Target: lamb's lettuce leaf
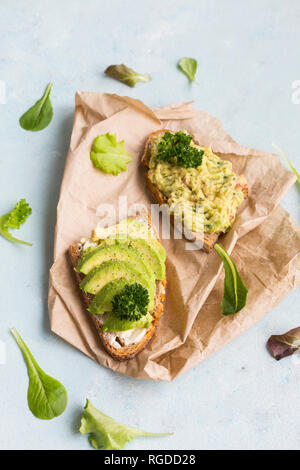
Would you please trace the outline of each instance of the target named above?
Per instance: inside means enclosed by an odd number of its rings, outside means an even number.
[[[293,354],[299,350],[300,350],[300,326],[287,332],[281,335],[272,335],[269,339],[267,343],[267,347],[271,355],[277,360],[279,360],[283,358]]]
[[[131,162],[132,158],[130,153],[125,150],[124,145],[124,140],[117,143],[117,139],[115,134],[106,133],[106,134],[97,136],[94,141],[91,150],[90,157],[95,167],[106,173],[117,175],[121,172],[127,170],[127,164]]]
[[[247,295],[248,291],[241,278],[238,272],[235,264],[226,251],[223,246],[219,244],[215,244],[214,248],[217,253],[222,259],[225,271],[224,288],[224,294],[222,304],[222,311],[224,315],[229,315],[234,314],[240,311],[246,305]]]
[[[138,436],[159,436],[170,435],[170,433],[164,433],[160,434],[147,432],[131,427],[123,425],[114,420],[97,409],[92,405],[88,399],[87,399],[81,419],[80,433],[84,435],[89,433],[89,439],[92,446],[96,449],[104,448],[106,450],[119,450],[124,448],[127,442],[131,441]]]
[[[135,87],[136,83],[140,81],[145,82],[152,80],[150,75],[141,74],[136,72],[132,69],[123,64],[118,65],[111,65],[105,70],[105,74],[131,87]]]
[[[23,114],[19,120],[21,127],[29,131],[39,131],[47,127],[50,123],[52,119],[53,115],[53,110],[50,98],[50,96],[52,85],[53,84],[49,83],[42,97],[29,109]]]
[[[197,62],[196,60],[192,58],[184,57],[178,62],[178,68],[187,76],[191,83],[195,80],[195,76],[197,69]]]
[[[42,370],[36,361],[31,352],[15,328],[11,328],[11,332],[23,354],[23,356],[27,366],[29,379],[29,383],[27,395],[28,405],[32,413],[38,418],[46,420],[49,420],[62,414],[67,406],[67,392],[64,386],[59,381],[48,375]]]

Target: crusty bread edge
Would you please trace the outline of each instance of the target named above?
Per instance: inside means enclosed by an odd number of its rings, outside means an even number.
[[[165,279],[161,281],[156,281],[156,290],[155,305],[154,309],[150,312],[153,317],[153,320],[145,335],[140,342],[134,344],[126,347],[120,346],[120,348],[116,348],[110,344],[108,332],[102,332],[102,326],[97,315],[90,313],[87,309],[87,313],[92,320],[96,328],[105,349],[116,361],[125,361],[131,359],[141,352],[147,345],[154,335],[157,324],[164,311],[164,304],[167,281],[165,276]],[[79,243],[70,246],[68,252],[69,258],[74,271],[79,288],[79,285],[83,278],[83,276],[75,270],[78,262],[81,251],[81,244]],[[90,295],[79,289],[84,302],[85,306],[89,308],[93,296]],[[150,221],[150,214],[149,217],[149,223]]]

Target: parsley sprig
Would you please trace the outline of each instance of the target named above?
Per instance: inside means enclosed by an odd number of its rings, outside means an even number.
[[[149,298],[148,291],[141,284],[137,283],[133,283],[125,286],[120,293],[115,295],[112,301],[112,309],[115,314],[118,318],[122,320],[137,321],[143,316],[147,314],[147,306],[149,302]]]
[[[0,234],[8,240],[17,243],[29,246],[32,246],[32,244],[18,239],[14,237],[9,233],[9,229],[19,229],[20,227],[27,219],[32,212],[31,208],[25,199],[21,199],[10,212],[0,217]]]
[[[162,161],[168,162],[177,166],[186,167],[186,168],[191,167],[197,168],[202,162],[202,158],[204,151],[190,145],[193,137],[181,131],[175,133],[167,132],[164,134],[158,145],[158,152],[156,158],[157,160]]]

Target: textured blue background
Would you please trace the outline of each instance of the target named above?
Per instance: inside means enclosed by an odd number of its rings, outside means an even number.
[[[22,230],[21,237],[34,242],[33,248],[22,247],[0,240],[1,264],[0,343],[6,350],[6,363],[0,366],[0,448],[88,449],[88,440],[77,432],[81,409],[87,396],[102,410],[120,421],[152,431],[174,431],[174,437],[138,439],[127,449],[218,449],[297,449],[300,441],[299,407],[300,363],[291,357],[278,363],[266,353],[265,343],[270,334],[283,332],[300,324],[299,308],[300,292],[296,290],[259,323],[199,366],[172,383],[152,383],[123,377],[101,367],[50,332],[47,308],[48,269],[51,265],[57,200],[71,132],[75,90],[113,92],[139,98],[152,107],[187,100],[196,100],[196,106],[220,118],[225,128],[239,143],[271,152],[270,140],[275,140],[291,157],[296,167],[300,168],[299,143],[300,106],[292,102],[292,83],[299,78],[300,5],[298,0],[251,0],[240,2],[236,0],[135,0],[129,1],[63,0],[40,1],[34,0],[0,0],[0,79],[7,84],[7,103],[0,105],[0,213],[5,213],[20,197],[26,197],[32,205],[33,214]],[[69,405],[64,415],[49,422],[40,421],[32,416],[26,405],[27,373],[20,353],[9,332],[11,326],[17,327],[45,370],[63,381],[69,392]],[[41,95],[48,81],[53,82],[52,101],[55,115],[49,128],[39,133],[26,132],[18,126],[18,117]],[[103,71],[108,65],[123,62],[142,72],[152,73],[153,81],[131,89],[104,76]],[[198,61],[197,83],[190,85],[185,76],[176,70],[176,63],[181,56],[195,57]],[[300,224],[300,193],[295,185],[282,203]]]

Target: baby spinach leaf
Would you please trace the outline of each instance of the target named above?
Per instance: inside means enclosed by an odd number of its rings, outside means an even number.
[[[140,81],[146,82],[151,80],[151,76],[142,74],[136,72],[132,69],[123,64],[118,65],[111,65],[105,70],[105,74],[131,87],[135,87],[136,83]]]
[[[215,250],[220,257],[222,259],[225,271],[224,290],[224,294],[222,304],[222,311],[224,315],[229,315],[234,314],[240,311],[246,304],[247,295],[248,291],[241,278],[234,263],[222,245],[218,244],[215,244],[214,247]]]
[[[131,441],[138,436],[159,436],[170,435],[173,433],[164,433],[160,434],[147,432],[131,427],[123,425],[114,420],[97,409],[92,405],[88,399],[87,399],[81,419],[81,425],[79,431],[82,435],[89,434],[89,440],[92,446],[96,449],[104,448],[106,450],[119,450],[124,448],[127,442]]]
[[[178,62],[178,68],[187,76],[191,83],[195,80],[195,76],[197,69],[197,62],[196,60],[192,58],[184,57]]]
[[[127,170],[127,164],[132,161],[131,154],[126,151],[124,147],[124,140],[117,143],[116,135],[107,133],[107,134],[97,136],[93,143],[90,155],[90,157],[95,167],[106,173],[112,174],[116,176],[121,172]]]
[[[299,184],[300,182],[300,175],[292,164],[290,160],[287,156],[281,149],[278,145],[273,142],[271,142],[271,144],[281,155],[286,161],[289,166],[292,172],[293,171],[297,177],[297,180]]]
[[[25,343],[15,328],[11,328],[11,332],[20,348],[23,354],[27,366],[29,378],[29,384],[27,396],[28,404],[30,410],[37,418],[49,420],[62,414],[67,406],[67,392],[64,386],[57,380],[47,375],[39,366]]]
[[[19,121],[22,128],[29,131],[39,131],[47,127],[50,123],[52,119],[53,115],[53,110],[52,105],[50,99],[50,93],[53,84],[49,83],[42,98],[37,101],[29,110],[22,115]]]

